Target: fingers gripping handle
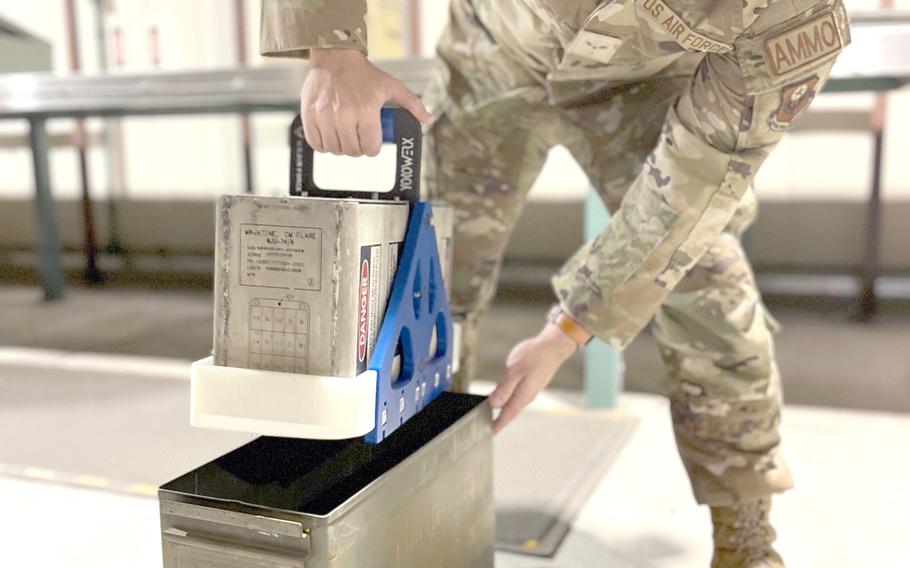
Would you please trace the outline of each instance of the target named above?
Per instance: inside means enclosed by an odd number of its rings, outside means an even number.
[[[420,197],[419,187],[422,141],[422,132],[420,123],[411,113],[401,107],[386,107],[381,110],[381,119],[383,134],[383,142],[394,142],[396,146],[396,168],[395,185],[390,192],[367,192],[347,190],[336,188],[321,188],[316,185],[314,179],[314,151],[305,138],[300,115],[296,116],[291,125],[290,132],[291,159],[290,164],[290,194],[294,196],[305,196],[339,198],[380,199],[418,201]]]

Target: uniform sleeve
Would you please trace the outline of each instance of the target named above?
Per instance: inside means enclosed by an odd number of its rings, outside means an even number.
[[[813,52],[804,51],[787,56],[787,38],[796,47],[801,31],[816,29],[822,21],[816,12],[787,17],[758,34],[746,35],[730,52],[707,54],[693,76],[686,91],[667,114],[662,134],[605,231],[580,249],[553,278],[552,283],[563,309],[593,334],[615,348],[622,349],[639,333],[683,276],[689,271],[727,226],[756,173],[791,122],[809,103],[825,82],[836,54],[849,39],[845,13],[839,13],[836,43]],[[775,65],[773,48],[782,45],[784,50]],[[813,60],[802,66],[800,57]]]
[[[366,0],[262,0],[261,9],[260,51],[263,56],[292,57],[308,57],[311,48],[356,48],[367,54]]]

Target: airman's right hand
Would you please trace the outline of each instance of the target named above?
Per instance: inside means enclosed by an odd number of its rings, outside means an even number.
[[[311,49],[311,66],[301,90],[301,114],[306,140],[314,150],[347,156],[378,155],[382,142],[380,110],[388,102],[395,103],[409,111],[422,123],[427,124],[433,121],[433,117],[418,97],[401,82],[374,66],[361,51],[354,49]]]

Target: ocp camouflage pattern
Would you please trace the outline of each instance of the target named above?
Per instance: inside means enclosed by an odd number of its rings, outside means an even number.
[[[345,0],[261,0],[260,52],[266,56],[307,57],[311,48],[355,48],[367,53],[366,0],[355,1]]]
[[[560,143],[570,150],[606,203],[612,218],[607,229],[576,252],[553,278],[553,288],[564,309],[596,336],[622,350],[651,319],[670,378],[667,387],[679,450],[699,501],[717,506],[746,501],[791,487],[791,476],[779,455],[780,381],[775,363],[772,331],[775,325],[763,305],[739,237],[755,216],[756,200],[750,188],[754,176],[784,132],[823,87],[835,57],[850,41],[846,14],[840,0],[748,0],[732,2],[705,0],[452,0],[449,21],[437,48],[443,69],[423,97],[438,118],[429,131],[426,171],[428,194],[456,207],[453,308],[465,318],[467,327],[461,388],[470,377],[477,319],[493,297],[506,243],[550,148]],[[346,47],[354,37],[365,39],[365,1],[298,2],[296,19],[284,21],[278,14],[287,1],[263,2],[263,53],[297,55],[315,46]]]

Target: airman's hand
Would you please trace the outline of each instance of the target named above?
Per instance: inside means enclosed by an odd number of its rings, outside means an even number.
[[[494,425],[494,432],[499,432],[546,387],[562,364],[577,350],[577,344],[556,326],[548,323],[537,336],[522,341],[513,348],[506,361],[506,370],[498,385],[489,398],[492,407],[502,409]]]
[[[306,140],[314,150],[339,155],[358,156],[365,155],[374,156],[379,153],[382,142],[380,111],[385,102],[393,102],[406,109],[425,125],[434,119],[417,96],[402,83],[373,65],[361,51],[354,49],[334,49],[312,49],[310,58],[311,66],[301,90],[301,114]]]

